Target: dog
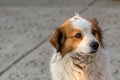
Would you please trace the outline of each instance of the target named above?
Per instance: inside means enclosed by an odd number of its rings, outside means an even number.
[[[99,26],[99,24],[96,18],[88,18],[81,16],[78,14],[67,20],[60,26],[59,26],[50,38],[50,42],[55,49],[56,51],[53,55],[51,59],[50,66],[50,70],[52,74],[52,79],[55,80],[113,80],[110,69],[108,64],[107,57],[102,37],[102,31]]]

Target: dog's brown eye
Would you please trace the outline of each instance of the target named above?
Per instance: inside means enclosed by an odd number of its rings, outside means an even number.
[[[81,38],[82,36],[82,34],[80,33],[78,33],[73,37],[77,38]]]
[[[92,33],[94,35],[96,35],[97,31],[95,30],[93,30]]]

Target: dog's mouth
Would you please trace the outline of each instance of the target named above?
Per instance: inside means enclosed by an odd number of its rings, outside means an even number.
[[[86,53],[80,52],[80,54],[84,54]]]
[[[90,54],[94,54],[98,51],[96,50],[94,50],[90,52]]]
[[[89,53],[80,52],[80,54],[85,55],[85,54],[88,55],[95,55],[97,52],[97,50],[92,50],[94,51],[90,51]]]

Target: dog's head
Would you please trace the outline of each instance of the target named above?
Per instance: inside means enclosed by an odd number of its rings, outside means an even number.
[[[98,26],[98,22],[94,17],[93,19],[81,17],[80,15],[77,15],[69,19],[63,24],[60,27],[59,26],[51,37],[50,39],[50,43],[56,48],[57,52],[60,52],[62,56],[63,56],[68,53],[72,51],[82,54],[93,54],[97,52],[100,47],[104,47],[102,39],[102,35],[100,27]]]

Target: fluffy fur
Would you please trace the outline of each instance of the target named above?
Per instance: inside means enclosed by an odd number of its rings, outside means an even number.
[[[56,31],[50,39],[51,44],[54,46],[57,51],[53,55],[50,64],[50,68],[52,75],[52,79],[55,80],[113,80],[113,78],[111,76],[111,72],[108,65],[107,59],[106,55],[107,56],[106,52],[104,50],[104,44],[103,44],[101,31],[98,25],[98,22],[94,19],[92,19],[84,18],[78,15],[76,15],[76,16],[68,20],[56,30]],[[94,54],[89,54],[91,49],[89,46],[92,41],[94,41],[98,42],[100,46],[99,47],[97,51],[98,52],[92,53]],[[72,37],[73,38],[68,38],[71,34],[71,36],[76,34],[78,31],[82,33],[80,34],[84,34],[81,38],[77,39]],[[93,26],[97,31],[95,35],[94,36],[91,32]],[[79,27],[80,25],[80,29]],[[84,45],[85,43],[85,47]],[[95,27],[96,26],[98,27]]]

